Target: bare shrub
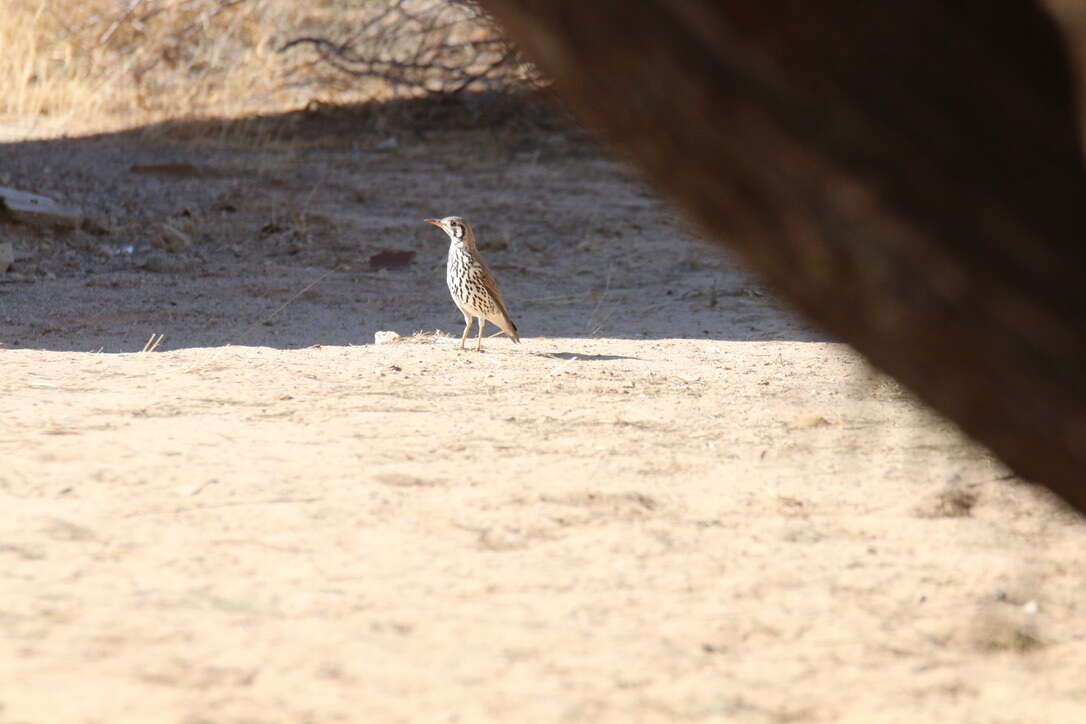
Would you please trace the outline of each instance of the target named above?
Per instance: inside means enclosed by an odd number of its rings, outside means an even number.
[[[326,37],[303,36],[292,39],[282,48],[284,52],[302,46],[313,47],[322,61],[350,76],[386,83],[400,93],[415,94],[419,92],[453,94],[468,90],[501,90],[538,83],[539,78],[533,66],[523,60],[492,20],[474,0],[373,0],[365,3],[371,14],[362,22],[348,28],[342,40],[336,41]]]

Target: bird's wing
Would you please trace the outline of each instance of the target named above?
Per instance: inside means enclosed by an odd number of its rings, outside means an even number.
[[[484,287],[492,296],[503,314],[507,319],[511,319],[506,308],[499,288],[496,280],[486,265],[480,262],[480,266],[482,271],[481,280]]]

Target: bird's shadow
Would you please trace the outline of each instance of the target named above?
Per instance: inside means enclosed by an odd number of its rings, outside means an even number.
[[[630,360],[642,361],[640,357],[635,357],[616,355],[586,354],[581,353],[559,352],[548,353],[538,352],[534,352],[530,355],[560,360],[597,361]]]

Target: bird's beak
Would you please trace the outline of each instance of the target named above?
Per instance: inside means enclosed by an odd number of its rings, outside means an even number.
[[[435,219],[425,219],[426,222],[436,226],[440,227],[441,225],[440,221]]]

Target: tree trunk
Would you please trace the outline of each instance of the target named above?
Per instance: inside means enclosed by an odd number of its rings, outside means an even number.
[[[1044,484],[1086,512],[1086,288],[1081,261],[1086,223],[1086,181],[1071,98],[1071,83],[1058,32],[1048,16],[1027,0],[929,2],[910,0],[804,2],[800,0],[483,0],[527,56],[538,62],[571,106],[641,165],[648,175],[720,240],[742,251],[749,264],[809,316],[852,345],[1028,478]]]

